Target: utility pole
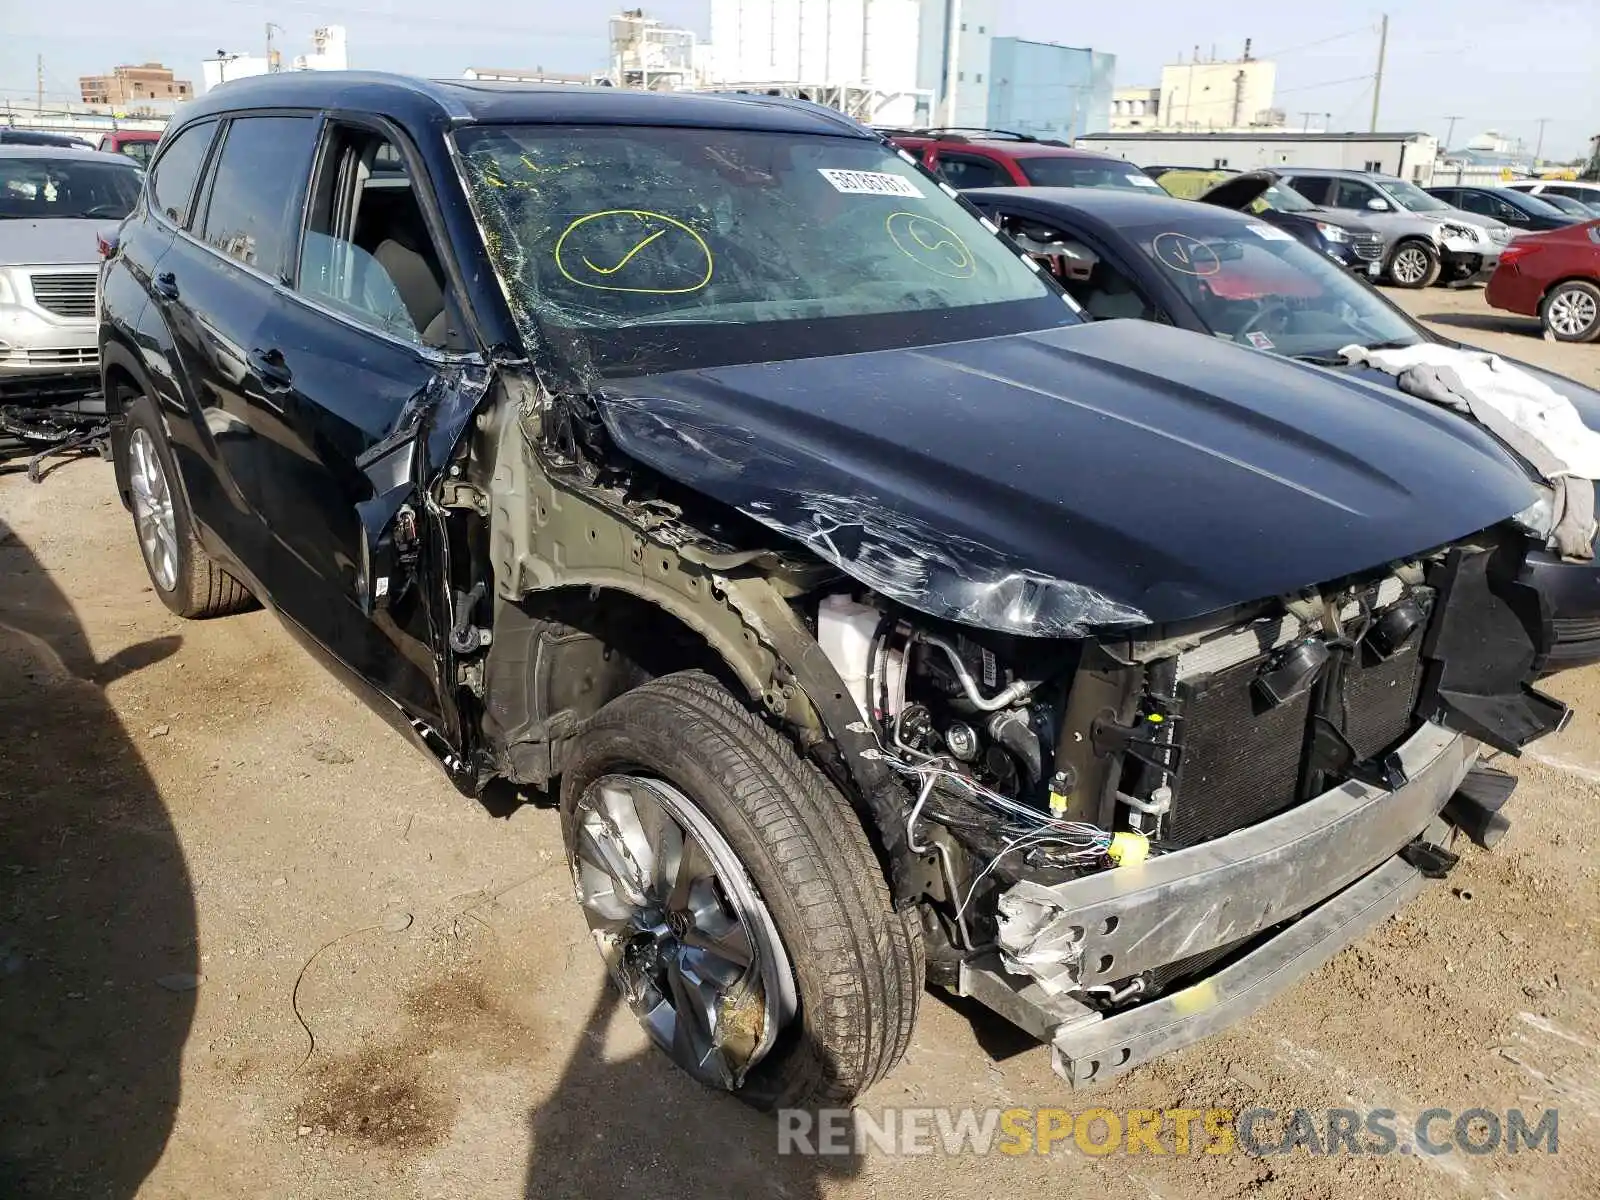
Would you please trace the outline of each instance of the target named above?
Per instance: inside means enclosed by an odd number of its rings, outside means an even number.
[[[1453,132],[1457,122],[1461,118],[1457,115],[1452,115],[1447,118],[1449,123],[1444,148],[1447,152],[1453,144]]]
[[[1534,158],[1533,165],[1537,168],[1542,152],[1542,144],[1545,127],[1550,118],[1538,118],[1539,131]]]
[[[40,53],[36,58],[36,107],[38,112],[43,113],[44,74],[43,69],[43,57]]]
[[[1386,50],[1388,23],[1388,15],[1384,14],[1381,20],[1377,65],[1374,81],[1374,91],[1369,132],[1377,132]]]

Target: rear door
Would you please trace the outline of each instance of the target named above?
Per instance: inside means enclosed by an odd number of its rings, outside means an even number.
[[[310,187],[291,285],[274,296],[252,343],[252,352],[271,367],[275,381],[260,416],[262,436],[274,449],[270,489],[262,500],[277,607],[357,674],[459,745],[443,689],[454,598],[443,589],[449,573],[442,515],[421,501],[419,483],[429,475],[428,421],[439,412],[473,404],[482,393],[483,371],[464,347],[455,286],[442,256],[428,179],[401,133],[382,122],[333,117],[327,124]]]
[[[143,284],[170,341],[163,347],[144,347],[151,384],[164,415],[169,441],[203,542],[211,552],[250,576],[259,565],[259,524],[238,481],[249,466],[224,418],[229,409],[238,407],[239,366],[229,329],[239,318],[236,304],[214,277],[217,270],[213,257],[193,240],[208,178],[207,169],[224,123],[209,120],[183,129],[166,147],[153,167],[147,194],[151,218],[122,240],[121,252],[131,271]]]
[[[151,289],[165,308],[188,385],[193,452],[214,469],[185,472],[185,481],[198,477],[205,496],[190,496],[199,520],[212,526],[253,583],[275,600],[261,521],[282,454],[263,415],[270,411],[276,379],[257,349],[257,334],[285,270],[286,250],[296,227],[303,185],[317,137],[318,119],[313,113],[240,115],[225,122],[189,217],[156,270]]]

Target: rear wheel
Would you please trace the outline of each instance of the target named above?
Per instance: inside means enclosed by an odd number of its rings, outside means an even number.
[[[243,585],[214,562],[198,541],[169,447],[152,401],[140,395],[126,405],[127,436],[123,443],[125,475],[129,482],[134,521],[141,554],[155,590],[167,607],[179,616],[198,619],[241,611],[253,605],[253,599]]]
[[[1600,336],[1600,287],[1584,281],[1568,281],[1552,289],[1542,302],[1540,315],[1545,330],[1558,341],[1579,343],[1593,341]]]
[[[1410,289],[1418,289],[1428,287],[1438,278],[1441,267],[1439,255],[1432,245],[1422,240],[1413,239],[1402,242],[1393,253],[1388,266],[1389,279],[1397,286]]]
[[[916,915],[893,912],[882,874],[859,820],[842,795],[779,735],[707,674],[691,672],[662,677],[617,698],[589,720],[562,777],[563,830],[578,895],[593,936],[616,986],[652,1040],[691,1076],[761,1108],[847,1103],[890,1071],[906,1050],[919,1003],[925,965]]]

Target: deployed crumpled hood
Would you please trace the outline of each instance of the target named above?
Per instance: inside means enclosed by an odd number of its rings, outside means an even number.
[[[610,383],[596,403],[615,442],[627,454],[793,538],[869,586],[934,616],[1026,635],[1076,637],[1092,627],[1181,620],[1372,568],[1495,525],[1535,501],[1534,484],[1484,431],[1432,405],[1343,376],[1147,322],[1107,321],[1027,334],[910,349],[679,372]]]
[[[1238,211],[1243,211],[1278,181],[1279,176],[1269,171],[1254,171],[1241,173],[1223,181],[1204,192],[1197,198],[1200,202]]]
[[[100,259],[96,235],[114,233],[121,222],[113,220],[66,218],[32,219],[0,218],[0,266],[37,266],[82,265],[98,270]]]

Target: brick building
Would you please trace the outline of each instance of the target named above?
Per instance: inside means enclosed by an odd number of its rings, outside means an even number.
[[[149,100],[187,100],[194,96],[191,81],[175,79],[173,71],[158,63],[118,66],[108,75],[80,77],[80,90],[83,103],[118,105]]]

